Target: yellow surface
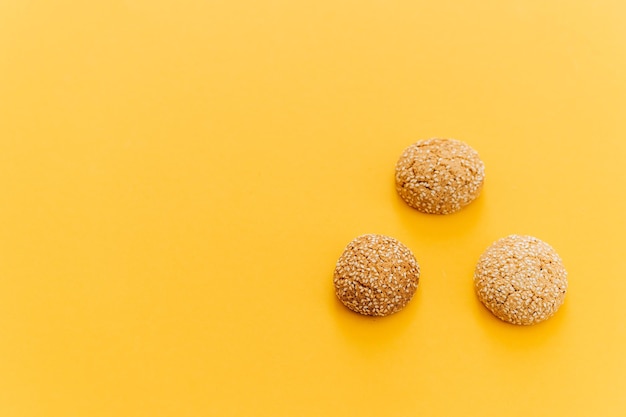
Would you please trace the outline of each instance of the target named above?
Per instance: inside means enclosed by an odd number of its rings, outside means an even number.
[[[626,4],[622,1],[551,1],[163,0],[85,1],[3,0],[0,6],[0,417],[201,416],[626,416],[626,219]],[[526,329],[501,323],[481,307],[473,293],[472,274],[477,257],[493,240],[511,233],[532,234],[549,242],[563,256],[571,284],[565,305],[553,319]],[[410,246],[423,266],[418,294],[406,310],[386,319],[367,319],[347,311],[333,298],[332,275],[335,261],[351,238],[366,232],[390,234]],[[488,168],[484,195],[461,213],[443,217],[425,216],[403,205],[393,189],[393,166],[402,149],[413,141],[437,135],[465,140],[480,152]]]

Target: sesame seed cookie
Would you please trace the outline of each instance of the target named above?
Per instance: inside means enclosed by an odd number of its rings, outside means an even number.
[[[568,285],[567,274],[560,257],[550,245],[532,236],[511,235],[494,242],[481,256],[474,272],[474,284],[476,293],[480,301],[497,317],[512,324],[525,325],[535,324],[548,319],[557,311],[564,301]]]
[[[399,241],[388,236],[372,234],[366,234],[356,238],[349,243],[337,262],[334,272],[334,283],[336,295],[345,306],[358,313],[371,316],[386,316],[394,313],[405,307],[412,298],[418,286],[420,271],[419,265],[411,251]]]
[[[483,162],[476,151],[468,145],[458,140],[434,138],[417,142],[411,145],[404,150],[396,164],[395,173],[396,189],[401,198],[410,206],[423,213],[436,214],[448,214],[456,212],[470,203],[478,197],[482,188],[485,175]]]

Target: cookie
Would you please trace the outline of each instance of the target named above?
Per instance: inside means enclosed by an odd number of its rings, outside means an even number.
[[[334,284],[336,296],[346,307],[360,314],[372,316],[386,316],[399,311],[406,306],[413,296],[418,286],[420,271],[418,263],[411,251],[404,245],[395,239],[384,235],[368,234],[357,237],[349,243],[337,262],[334,272]]]
[[[421,212],[431,214],[450,214],[458,211],[469,204],[477,198],[483,186],[485,175],[484,163],[475,150],[463,142],[452,139],[443,139],[435,138],[414,143],[403,151],[395,167],[395,182],[397,191],[401,198],[410,206]]]
[[[568,285],[567,274],[560,257],[550,245],[532,236],[511,235],[493,243],[480,257],[474,273],[474,284],[476,293],[480,301],[497,317],[512,324],[525,325],[535,324],[546,320],[555,314],[564,301]]]

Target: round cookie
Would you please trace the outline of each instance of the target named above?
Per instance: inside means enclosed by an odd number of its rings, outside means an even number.
[[[420,271],[419,265],[411,251],[399,241],[388,236],[372,234],[366,234],[356,238],[349,243],[338,260],[334,272],[334,283],[336,295],[345,306],[358,313],[371,316],[386,316],[403,309],[412,298],[418,286]]]
[[[541,322],[549,318],[557,311],[564,301],[568,285],[567,273],[559,256],[550,245],[532,236],[511,235],[494,242],[481,256],[474,272],[474,286],[479,300],[497,317],[512,324],[529,325]]]
[[[423,213],[436,214],[449,214],[460,210],[478,197],[482,188],[485,175],[483,162],[476,151],[468,145],[458,140],[434,138],[417,142],[406,148],[401,155],[395,167],[395,181],[398,194],[408,205]]]

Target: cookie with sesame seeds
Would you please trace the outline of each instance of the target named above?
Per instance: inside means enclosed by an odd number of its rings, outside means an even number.
[[[334,272],[334,285],[337,298],[349,309],[364,315],[375,316],[386,316],[399,311],[405,307],[414,295],[418,285],[420,273],[419,265],[412,252],[403,244],[397,240],[388,236],[373,234],[366,234],[356,238],[349,243],[338,260]]]
[[[532,325],[546,320],[555,314],[564,301],[568,286],[567,273],[560,257],[550,245],[532,236],[511,235],[494,242],[481,256],[474,272],[474,287],[479,300],[497,317],[509,323],[520,325]]]
[[[485,175],[484,163],[475,150],[465,143],[454,139],[433,138],[416,142],[405,149],[396,164],[395,171],[395,179],[396,189],[401,198],[410,206],[421,212],[431,214],[450,214],[458,211],[472,202],[478,197],[483,186]]]

